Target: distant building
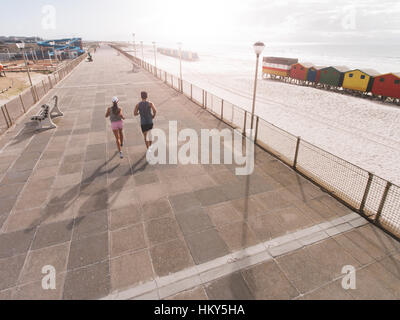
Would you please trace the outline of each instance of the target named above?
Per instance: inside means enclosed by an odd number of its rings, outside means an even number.
[[[358,70],[360,69],[351,70],[346,72],[344,76],[343,84],[343,88],[364,92],[369,92],[372,88],[374,77],[380,75],[377,71],[370,69]]]
[[[309,63],[297,63],[293,65],[292,64],[290,71],[290,77],[294,79],[306,81],[307,79],[308,70],[313,67],[315,68],[315,66],[313,64]]]
[[[319,79],[319,83],[322,84],[334,87],[341,87],[343,83],[344,75],[348,70],[349,72],[349,68],[345,66],[331,66],[329,67],[323,68],[318,72],[320,72]]]
[[[263,74],[268,74],[274,76],[286,77],[289,76],[291,66],[294,64],[298,63],[298,59],[291,58],[273,57],[263,57]]]
[[[389,74],[379,75],[375,77],[371,92],[375,95],[381,96],[384,97],[390,97],[400,99],[400,73],[387,73]]]

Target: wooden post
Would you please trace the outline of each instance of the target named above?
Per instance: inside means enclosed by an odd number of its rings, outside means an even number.
[[[382,213],[384,206],[385,203],[391,186],[392,186],[392,183],[388,181],[387,181],[385,189],[379,206],[377,213],[375,217],[375,222],[378,223],[379,223],[379,219]]]
[[[190,100],[193,100],[193,86],[191,83],[190,88]]]
[[[50,75],[48,75],[48,77],[50,88],[53,88],[53,85],[52,84]]]
[[[45,95],[47,93],[46,88],[44,82],[44,80],[42,80],[42,84]]]
[[[222,99],[221,102],[221,120],[223,120],[223,116],[224,106],[224,99]]]
[[[365,205],[368,197],[369,192],[372,182],[373,178],[373,174],[369,172],[368,173],[369,177],[367,183],[364,193],[363,198],[360,205],[360,209],[359,209],[361,213],[365,213],[364,212]]]
[[[34,93],[33,87],[30,87],[32,96],[33,98],[34,104],[37,102],[36,97]]]
[[[293,165],[293,167],[296,171],[297,166],[297,162],[299,149],[301,140],[301,137],[297,137],[296,148],[294,158]]]
[[[22,97],[21,93],[19,96],[22,108],[24,112],[25,114],[26,112],[26,111],[24,103]]]

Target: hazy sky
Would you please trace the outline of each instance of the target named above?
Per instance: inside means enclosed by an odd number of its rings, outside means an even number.
[[[70,36],[80,36],[85,39],[100,40],[132,40],[131,33],[136,32],[136,40],[167,42],[252,42],[258,40],[280,42],[294,41],[299,42],[400,42],[400,0],[239,0],[79,0],[1,0],[0,35],[36,35],[47,38]]]

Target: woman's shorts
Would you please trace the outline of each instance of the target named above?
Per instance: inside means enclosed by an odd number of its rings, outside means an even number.
[[[122,120],[118,120],[120,121],[111,122],[111,127],[113,131],[116,130],[123,129],[123,122]]]
[[[140,126],[142,127],[141,128],[143,133],[153,129],[153,124],[145,124]]]

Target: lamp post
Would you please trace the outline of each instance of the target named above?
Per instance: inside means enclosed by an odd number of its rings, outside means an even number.
[[[136,51],[136,46],[135,37],[135,33],[132,33],[133,39],[133,44],[134,50],[135,58],[137,58]]]
[[[257,42],[253,45],[254,51],[256,54],[257,59],[256,60],[256,65],[255,78],[254,85],[253,100],[252,104],[251,123],[251,130],[253,130],[254,124],[254,119],[255,105],[256,95],[257,83],[258,71],[259,59],[260,55],[265,47],[264,43],[260,42]]]
[[[155,66],[156,70],[157,68],[157,61],[156,46],[156,42],[153,41],[152,44],[153,44],[154,52]]]
[[[29,68],[27,62],[26,57],[23,51],[23,50],[25,47],[25,43],[23,42],[19,43],[16,43],[17,48],[21,51],[24,58],[24,60],[26,68],[28,74],[29,82],[30,80],[30,85],[33,86],[30,74]]]
[[[178,44],[179,50],[180,66],[180,89],[182,93],[183,91],[183,86],[182,69],[182,43],[180,42],[176,43]]]

